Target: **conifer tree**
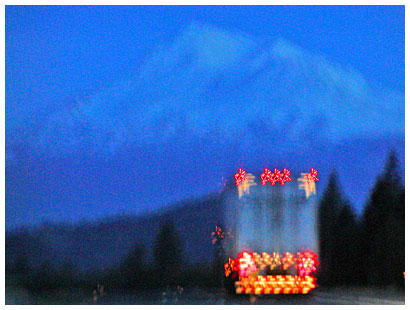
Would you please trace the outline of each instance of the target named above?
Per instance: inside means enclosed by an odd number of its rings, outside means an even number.
[[[135,288],[141,286],[144,282],[144,259],[145,251],[144,247],[139,244],[138,243],[124,260],[120,267],[120,272],[119,272],[121,279],[122,285],[128,288]]]
[[[335,270],[337,276],[335,280],[336,284],[347,285],[357,284],[360,275],[358,271],[359,261],[358,252],[359,248],[358,239],[358,230],[355,215],[349,203],[346,202],[343,207],[338,217],[334,236],[335,252],[335,257],[336,265],[332,266]]]
[[[331,173],[327,186],[319,204],[318,215],[319,248],[320,269],[319,276],[322,283],[329,285],[334,284],[336,278],[338,277],[337,272],[338,268],[337,263],[337,246],[335,239],[338,232],[337,229],[337,225],[340,213],[343,207],[343,203],[342,196],[340,192],[336,173],[335,171]]]
[[[157,274],[159,277],[160,284],[165,285],[175,285],[176,283],[181,277],[183,263],[182,243],[180,239],[176,228],[171,221],[167,221],[162,227],[157,238],[154,250],[154,256],[157,269]]]
[[[384,172],[379,176],[368,201],[365,207],[362,221],[363,237],[363,247],[366,260],[364,267],[366,271],[366,276],[368,284],[387,285],[399,281],[404,271],[404,190],[398,168],[398,161],[396,153],[392,151],[389,156],[385,166]]]

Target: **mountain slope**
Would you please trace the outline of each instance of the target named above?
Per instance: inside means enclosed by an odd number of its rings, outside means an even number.
[[[222,222],[221,205],[217,194],[203,199],[190,200],[174,205],[160,213],[141,216],[135,216],[129,215],[111,218],[95,223],[87,223],[72,225],[42,225],[41,227],[15,231],[6,233],[6,255],[8,262],[13,263],[20,253],[27,253],[29,260],[34,266],[38,266],[47,259],[54,266],[59,266],[70,261],[78,270],[87,270],[102,269],[120,264],[127,254],[129,254],[136,244],[144,246],[147,255],[146,262],[152,261],[152,249],[159,231],[165,221],[170,220],[176,225],[179,236],[183,243],[184,255],[189,263],[210,263],[213,258],[213,246],[211,240],[211,233],[216,225]]]
[[[110,154],[117,152],[124,144],[130,143],[162,145],[183,134],[189,138],[199,138],[205,135],[219,133],[221,140],[233,141],[257,123],[267,127],[270,136],[283,133],[293,143],[299,143],[298,134],[313,128],[316,136],[310,138],[332,139],[371,134],[391,134],[404,133],[404,96],[383,90],[371,88],[359,72],[331,63],[322,57],[316,56],[282,39],[277,40],[269,47],[261,47],[250,38],[243,35],[228,32],[208,26],[194,24],[189,27],[170,45],[158,50],[136,73],[133,79],[120,82],[68,111],[60,111],[52,115],[41,131],[34,145],[45,153],[71,152],[89,148],[98,152]]]
[[[122,81],[70,107],[53,112],[26,145],[14,144],[12,139],[7,139],[6,224],[14,227],[25,221],[37,222],[53,219],[74,221],[81,217],[94,219],[119,213],[122,209],[136,211],[153,210],[184,198],[203,195],[218,189],[221,177],[231,176],[240,167],[253,170],[255,174],[267,167],[281,166],[291,170],[316,168],[325,181],[330,169],[368,171],[359,184],[348,178],[342,180],[342,186],[354,189],[352,197],[357,208],[361,207],[373,180],[373,174],[383,168],[382,162],[390,148],[396,148],[404,159],[404,95],[387,90],[372,87],[360,73],[351,68],[330,62],[282,39],[278,40],[267,46],[259,44],[257,40],[243,34],[232,33],[206,25],[193,24],[182,32],[178,37],[148,58],[131,79]],[[339,160],[340,154],[349,154]]]

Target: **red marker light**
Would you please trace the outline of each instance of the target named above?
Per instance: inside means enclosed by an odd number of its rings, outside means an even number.
[[[238,185],[243,181],[247,180],[246,175],[246,171],[240,168],[239,167],[239,172],[234,175],[235,179],[235,184]]]
[[[269,169],[265,168],[264,171],[265,172],[260,175],[261,180],[261,184],[264,185],[267,183],[265,182],[270,182],[272,186],[273,185],[275,184],[273,173]]]
[[[314,181],[318,181],[319,179],[317,177],[318,171],[313,168],[311,168],[311,172],[306,175],[308,184],[310,184],[310,182]]]

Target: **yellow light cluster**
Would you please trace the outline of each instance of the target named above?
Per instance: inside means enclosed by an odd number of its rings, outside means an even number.
[[[312,194],[316,194],[316,189],[315,182],[308,182],[307,173],[301,173],[301,178],[299,178],[296,180],[302,183],[300,184],[299,185],[299,189],[303,189],[305,190],[306,198],[307,200]]]
[[[279,254],[274,252],[272,256],[266,252],[262,252],[262,255],[259,254],[255,252],[251,255],[254,260],[257,266],[258,270],[262,270],[266,268],[268,265],[271,270],[282,264],[281,259]]]
[[[253,180],[255,180],[255,176],[254,176],[250,173],[246,173],[246,179],[241,182],[238,186],[238,194],[240,199],[244,194],[249,194],[250,192],[250,186],[255,186],[258,184]]]
[[[279,253],[273,252],[272,258],[271,269],[273,269],[282,264],[281,258]]]
[[[313,277],[308,276],[282,275],[272,275],[262,276],[258,275],[255,279],[244,278],[240,278],[240,281],[236,281],[235,284],[236,293],[239,294],[286,294],[295,294],[300,293],[305,294],[309,293],[312,289],[316,287],[315,280],[317,280]]]
[[[282,258],[283,269],[286,270],[297,262],[297,258],[291,253],[289,252],[285,252]]]

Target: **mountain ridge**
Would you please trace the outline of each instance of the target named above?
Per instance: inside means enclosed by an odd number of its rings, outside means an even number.
[[[103,153],[113,154],[120,145],[132,140],[144,144],[165,144],[172,137],[179,134],[178,130],[185,125],[185,134],[200,136],[210,128],[211,132],[219,130],[225,139],[235,139],[234,131],[237,123],[246,124],[246,119],[262,117],[276,126],[285,122],[289,106],[299,111],[294,130],[305,130],[304,122],[320,116],[333,136],[338,132],[344,132],[344,136],[361,130],[364,135],[378,127],[378,132],[403,130],[402,122],[397,130],[394,119],[384,122],[392,114],[382,113],[391,109],[383,103],[384,96],[390,96],[392,106],[399,109],[398,119],[403,119],[404,111],[401,107],[404,97],[391,92],[381,97],[369,88],[365,79],[359,72],[328,61],[323,57],[315,55],[281,38],[272,43],[270,48],[264,49],[249,38],[242,35],[233,34],[215,27],[194,24],[186,28],[166,49],[160,48],[146,61],[134,78],[122,82],[96,95],[69,113],[55,113],[44,126],[34,145],[46,154],[53,151],[64,152],[72,148],[93,147]],[[372,106],[376,111],[372,117],[362,113],[363,104]],[[51,137],[60,144],[48,144]],[[211,90],[213,95],[206,95]],[[315,113],[309,112],[314,107]]]
[[[69,261],[75,265],[77,269],[84,271],[89,270],[102,270],[113,267],[118,266],[137,244],[142,245],[146,252],[146,263],[153,260],[152,251],[157,235],[162,225],[169,220],[173,222],[182,241],[185,256],[190,263],[211,263],[213,247],[211,240],[211,233],[216,225],[222,223],[222,211],[218,193],[214,195],[199,199],[186,201],[176,204],[165,210],[156,214],[137,215],[124,215],[117,217],[109,217],[104,220],[66,225],[57,224],[43,225],[26,229],[20,229],[6,232],[6,255],[8,262],[11,266],[21,252],[29,254],[29,260],[34,267],[40,266],[46,256],[52,265],[58,267]],[[186,238],[188,232],[190,237]]]
[[[174,201],[215,191],[219,181],[241,167],[254,167],[261,169],[277,163],[291,169],[306,165],[315,167],[326,178],[330,161],[337,170],[348,170],[353,164],[356,169],[370,171],[354,191],[353,197],[360,207],[374,174],[390,148],[397,148],[404,159],[404,96],[388,90],[373,90],[361,74],[330,62],[282,39],[265,46],[239,33],[239,52],[210,61],[211,57],[218,57],[224,49],[228,52],[236,47],[235,38],[225,45],[223,40],[229,32],[205,25],[195,25],[181,34],[146,61],[151,69],[141,66],[133,78],[118,82],[113,86],[77,103],[73,107],[53,112],[26,144],[13,147],[10,141],[6,146],[6,161],[6,224],[16,226],[19,222],[49,219],[93,218],[116,214],[123,208],[129,210],[158,209]],[[336,157],[353,149],[354,154],[338,163],[334,163]],[[353,143],[362,143],[363,138],[371,148],[380,148],[375,152],[370,152]],[[208,51],[204,56],[198,52],[199,46],[208,42]],[[342,184],[352,189],[352,182],[347,178]],[[158,61],[165,62],[163,66],[156,66]],[[350,140],[340,152],[340,146]],[[196,34],[202,37],[197,43]],[[191,55],[184,59],[186,52]]]

